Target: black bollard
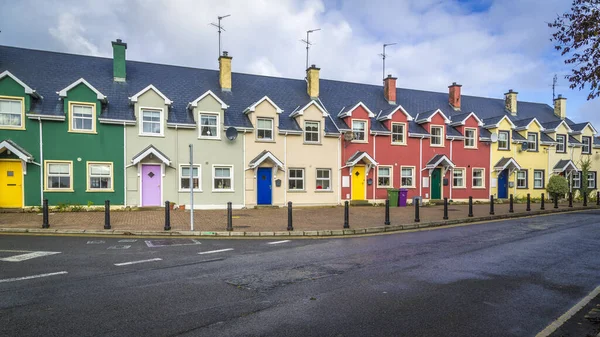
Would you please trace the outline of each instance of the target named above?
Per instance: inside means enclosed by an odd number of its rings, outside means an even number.
[[[385,204],[385,218],[384,225],[390,225],[390,221],[389,204],[389,199],[386,199]]]
[[[105,218],[104,229],[111,229],[110,220],[110,200],[105,200]]]
[[[568,207],[573,207],[573,197],[572,192],[569,192],[568,199],[569,199],[569,203]]]
[[[473,201],[472,196],[469,196],[468,209],[468,217],[473,217]]]
[[[541,210],[545,210],[545,197],[544,193],[541,193],[541,204],[540,208]]]
[[[489,214],[492,215],[494,215],[495,214],[494,209],[494,197],[492,194],[490,197],[490,210]]]
[[[170,210],[169,205],[170,207],[170,203],[169,201],[165,201],[165,223],[164,230],[167,231],[171,229],[170,218]],[[193,206],[191,209],[192,213],[193,211]]]
[[[228,202],[227,205],[227,231],[233,231],[232,220],[232,202]]]
[[[414,200],[415,212],[415,217],[414,222],[420,222],[419,205],[420,204],[419,199],[412,199]]]
[[[597,192],[596,197],[596,204],[597,206],[600,205],[600,192]]]
[[[587,206],[587,193],[584,193],[583,196],[583,205],[584,207]]]
[[[528,192],[527,196],[527,200],[526,203],[527,201],[526,211],[531,211],[531,206],[530,208],[531,202],[530,195]]]
[[[50,227],[49,222],[48,199],[43,199],[42,213],[43,217],[43,221],[42,228],[46,228],[45,229]]]
[[[509,213],[514,213],[513,200],[513,194],[510,194],[509,201]]]
[[[557,209],[558,207],[558,194],[554,194],[554,208]]]
[[[288,231],[292,231],[294,230],[293,226],[292,211],[292,201],[288,202],[288,224],[287,229]]]
[[[345,201],[344,208],[344,224],[343,228],[350,228],[349,223],[349,201]]]
[[[445,197],[444,200],[444,213],[443,218],[444,220],[448,220],[448,198]]]

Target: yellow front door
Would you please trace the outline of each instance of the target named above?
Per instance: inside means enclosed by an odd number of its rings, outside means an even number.
[[[22,208],[22,165],[20,161],[0,161],[0,208]]]
[[[355,166],[352,171],[352,200],[365,200],[365,166]]]

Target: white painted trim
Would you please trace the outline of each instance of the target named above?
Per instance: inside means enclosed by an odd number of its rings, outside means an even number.
[[[34,159],[32,158],[27,156],[22,152],[18,149],[12,145],[6,140],[3,140],[0,144],[0,150],[2,149],[6,149],[10,151],[19,157],[22,161],[26,162],[30,162]]]
[[[138,155],[131,160],[133,165],[140,163],[140,162],[150,154],[154,155],[161,160],[164,164],[169,165],[170,165],[171,161],[165,157],[160,153],[159,153],[157,149],[153,147],[151,147],[142,153],[142,154]]]
[[[387,116],[383,117],[377,117],[377,121],[391,120],[394,114],[398,111],[401,111],[406,117],[408,122],[409,121],[413,121],[413,117],[400,105],[396,108],[390,113]]]
[[[256,107],[261,103],[266,100],[268,102],[275,108],[277,113],[279,114],[283,112],[284,110],[277,106],[268,96],[265,96],[259,100],[248,107],[243,111],[246,115],[247,114],[251,112],[255,112]]]
[[[178,192],[186,192],[186,193],[190,192],[190,189],[185,189],[181,187],[181,179],[183,178],[182,173],[181,174],[183,166],[189,167],[190,165],[189,163],[184,164],[180,163],[178,167]],[[192,190],[195,192],[202,192],[202,165],[200,164],[195,163],[191,165],[193,167],[197,167],[198,169],[198,173],[199,187]],[[189,179],[189,175],[185,177]],[[191,181],[190,186],[192,186],[193,182],[192,183]]]
[[[211,191],[214,192],[218,193],[227,192],[233,192],[235,191],[234,178],[234,165],[228,164],[213,164],[212,167],[211,182],[210,180],[211,187]],[[215,168],[219,167],[217,168],[225,167],[229,167],[231,173],[230,177],[231,181],[231,188],[229,189],[215,189],[214,185],[215,173]]]
[[[430,123],[435,115],[438,114],[440,114],[444,119],[444,123],[448,124],[451,123],[451,122],[443,112],[439,109],[437,109],[426,119],[425,120],[420,122],[419,119],[419,114],[416,115],[415,121],[420,124],[421,123],[426,122]]]
[[[136,123],[136,121],[121,120],[115,119],[102,118],[98,118],[98,121],[103,124],[107,124],[126,125],[135,125]]]
[[[221,115],[219,112],[203,111],[198,111],[197,126],[198,124],[198,139],[215,140],[221,140],[221,127],[220,129],[221,121]],[[201,131],[202,131],[200,123],[201,123],[201,116],[199,115],[207,115],[216,116],[217,118],[216,124],[215,126],[217,134],[216,136],[203,136],[201,135]]]
[[[360,102],[358,103],[347,111],[345,112],[341,112],[344,110],[342,109],[338,115],[338,116],[343,118],[346,117],[351,117],[354,110],[360,106],[367,111],[369,119],[375,117],[375,114],[362,102]]]
[[[446,161],[447,162],[449,167],[454,168],[455,166],[455,165],[444,153],[441,158],[438,161],[431,165],[427,165],[426,164],[425,169],[432,169],[436,168],[444,161]]]
[[[104,95],[88,82],[83,78],[80,78],[80,79],[74,82],[65,88],[56,93],[62,98],[66,97],[69,90],[82,83],[84,84],[97,95],[97,99],[101,101],[106,102],[108,97]]]
[[[164,137],[164,128],[166,120],[165,112],[165,108],[147,107],[143,107],[138,107],[138,112],[137,116],[139,121],[138,130],[138,136],[163,137]],[[160,112],[160,134],[150,133],[144,133],[143,130],[144,121],[143,120],[143,114],[144,110],[147,111],[151,111]]]
[[[493,168],[494,171],[499,172],[500,172],[506,169],[509,165],[509,164],[513,163],[513,164],[517,169],[518,170],[522,170],[521,166],[519,165],[513,157],[510,157],[506,164],[500,169],[495,166]]]
[[[27,114],[27,117],[31,119],[46,120],[60,121],[64,121],[65,119],[65,115],[54,115],[34,114]]]
[[[567,124],[565,120],[561,120],[559,124],[555,127],[551,129],[545,128],[546,132],[548,132],[552,133],[557,132],[557,129],[562,125],[564,125],[569,133],[573,131],[569,125]]]
[[[285,170],[285,165],[279,160],[278,160],[270,151],[266,153],[260,158],[252,165],[250,165],[249,169],[253,169],[257,167],[263,162],[267,159],[271,159],[280,169]]]
[[[535,117],[530,120],[530,121],[526,126],[516,127],[516,126],[514,127],[515,131],[519,131],[528,130],[530,125],[534,122],[539,126],[540,130],[541,131],[545,131],[545,129],[541,123]]]
[[[188,104],[188,109],[191,108],[196,108],[199,102],[207,96],[209,95],[211,96],[221,104],[221,108],[224,110],[228,108],[229,106],[224,102],[215,94],[210,90],[209,90],[203,94],[193,101]]]
[[[364,152],[349,164],[346,164],[345,167],[349,167],[356,166],[358,162],[365,158],[369,161],[370,161],[370,164],[369,165],[377,166],[380,164],[376,162],[375,159],[370,156],[367,152],[363,151]]]
[[[139,92],[129,98],[130,102],[135,103],[139,102],[138,101],[139,97],[149,90],[152,90],[161,97],[164,101],[165,105],[170,105],[174,102],[173,101],[166,97],[162,92],[157,89],[154,85],[150,84],[150,85],[143,89]]]
[[[39,94],[37,94],[35,90],[34,90],[7,70],[0,74],[0,80],[5,77],[8,76],[24,88],[26,94],[33,95],[41,97]]]
[[[312,105],[316,106],[316,108],[320,111],[321,111],[323,117],[326,117],[330,115],[318,104],[313,100],[312,100],[302,108],[297,110],[296,110],[290,114],[290,117],[294,117],[298,116],[303,115],[305,110],[307,109]]]
[[[510,125],[513,129],[517,127],[514,124],[507,115],[504,115],[497,123],[488,125],[484,125],[484,128],[489,129],[494,128],[498,128],[502,122],[503,120],[507,120]]]
[[[470,112],[466,117],[459,121],[455,121],[450,123],[451,126],[464,125],[465,125],[467,119],[471,117],[472,116],[475,118],[478,123],[478,126],[483,126],[484,124],[482,120],[473,112]]]

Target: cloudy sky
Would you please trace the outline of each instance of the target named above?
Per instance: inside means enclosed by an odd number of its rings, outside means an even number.
[[[463,85],[463,94],[501,98],[509,88],[518,91],[520,100],[552,103],[552,78],[555,73],[559,78],[557,91],[568,98],[568,116],[577,121],[589,120],[600,127],[600,100],[586,101],[587,93],[569,89],[565,76],[569,71],[549,40],[552,31],[545,24],[569,8],[570,0],[355,0],[351,1],[329,0],[96,0],[55,1],[29,0],[0,0],[0,44],[21,47],[111,57],[111,41],[120,38],[128,43],[127,59],[213,69],[217,69],[218,45],[216,29],[209,24],[219,15],[232,14],[224,20],[223,46],[233,57],[233,71],[301,79],[305,75],[305,49],[299,39],[305,38],[305,30],[321,28],[310,37],[314,44],[311,49],[310,62],[320,66],[322,78],[377,84],[381,83],[382,65],[379,55],[383,43],[398,43],[387,49],[387,71],[398,78],[398,87],[447,92],[447,86],[455,81]]]

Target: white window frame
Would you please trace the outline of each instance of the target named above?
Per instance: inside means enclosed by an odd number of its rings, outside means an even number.
[[[96,103],[70,101],[68,110],[69,112],[69,132],[76,133],[96,133]],[[90,119],[91,121],[91,129],[81,129],[75,128],[74,120],[76,117],[74,115],[74,107],[78,107],[89,108],[91,111],[91,115],[89,118],[85,117],[78,117],[76,118]]]
[[[406,123],[392,122],[391,125],[391,133],[392,131],[391,138],[391,144],[394,145],[406,145],[407,143],[407,132]],[[401,126],[402,128],[402,132],[394,132],[394,126]],[[394,141],[394,136],[400,135],[402,140],[403,141],[397,142],[399,141]]]
[[[475,189],[485,189],[485,168],[480,168],[474,167],[473,169],[472,167],[471,184],[472,188]],[[476,178],[475,175],[475,171],[481,171],[481,186],[475,186],[474,182]]]
[[[212,177],[211,182],[212,192],[234,192],[235,188],[234,187],[234,167],[235,166],[231,165],[214,164],[213,166],[212,164]],[[220,188],[216,188],[215,185],[215,181],[217,178],[215,174],[217,168],[229,168],[230,175],[228,178],[229,180],[230,178],[230,188],[228,189]],[[217,179],[227,179],[226,177],[221,177]]]
[[[592,142],[591,140],[592,138],[588,136],[582,136],[582,145],[583,143],[582,150],[582,154],[591,154],[591,146]]]
[[[460,167],[455,167],[452,172],[452,188],[466,188],[466,168]],[[456,179],[462,179],[462,184],[456,184]],[[456,175],[457,172],[461,172],[461,176],[457,178]]]
[[[577,189],[581,188],[581,172],[577,171],[574,171],[572,174],[572,187]]]
[[[431,125],[429,130],[431,135],[430,142],[430,146],[433,147],[443,147],[445,146],[444,135],[444,126],[436,125]],[[434,136],[433,131],[433,129],[439,129],[440,131],[440,135],[438,136]],[[440,142],[439,144],[434,144],[433,140],[438,138],[439,136]]]
[[[213,112],[202,111],[198,112],[198,139],[207,139],[220,140],[221,135],[220,120],[220,115],[221,114]],[[214,125],[215,130],[216,128],[216,135],[206,136],[207,135],[202,135],[202,116],[215,117],[216,119],[216,125]],[[214,126],[213,125],[206,125],[209,127],[213,127]]]
[[[498,150],[510,150],[510,132],[508,131],[503,130],[498,132]],[[501,147],[500,144],[500,135],[502,135],[502,134],[506,135],[506,147]]]
[[[306,179],[305,169],[303,168],[289,168],[288,171],[288,176],[287,187],[288,191],[305,191],[306,189]],[[302,181],[302,188],[290,188],[290,181]],[[291,173],[292,169],[294,171],[298,171],[302,172],[302,176],[301,178],[295,177],[291,177]]]
[[[190,179],[189,174],[185,175],[184,176],[182,172],[184,168],[188,168],[191,166],[188,164],[180,164],[179,167],[179,181],[178,185],[180,193],[181,192],[189,192],[191,188],[183,188],[182,185],[182,179]],[[199,174],[193,178],[198,180],[198,188],[194,187],[194,192],[202,192],[202,166],[199,164],[194,164],[193,163],[192,168],[197,168],[198,173]],[[190,186],[194,186],[192,185],[190,184]]]
[[[139,107],[139,136],[160,137],[164,137],[164,108],[144,107]],[[153,112],[159,112],[160,133],[152,133],[144,132],[144,122],[143,118],[144,116],[144,111]],[[156,123],[152,121],[148,123]]]
[[[331,169],[321,168],[317,168],[315,172],[315,183],[316,183],[315,187],[316,191],[331,191],[332,189],[332,171]],[[324,188],[318,189],[317,187],[319,186],[319,181],[328,181],[329,186],[330,187],[326,189]],[[328,177],[326,178],[322,178],[324,177],[319,178],[318,175],[319,171],[323,171],[328,172]]]
[[[16,126],[16,125],[0,125],[0,129],[23,130],[25,129],[25,116],[24,107],[25,103],[23,98],[21,97],[4,96],[0,96],[0,101],[12,103],[18,102],[20,106],[20,111],[19,115],[20,119],[20,125]],[[17,115],[13,112],[1,112],[0,110],[0,114],[11,115]]]
[[[321,140],[321,122],[319,121],[310,121],[306,120],[308,121],[304,121],[304,136],[303,134],[304,139],[304,143],[311,144],[320,144]],[[308,127],[307,124],[316,124],[317,130],[318,131],[308,131]],[[307,136],[309,135],[313,135],[314,134],[318,135],[317,136],[317,141],[307,140]]]
[[[73,161],[55,160],[44,160],[44,192],[74,192],[73,185]],[[48,183],[48,179],[53,176],[66,176],[59,174],[50,174],[50,170],[49,168],[51,164],[67,164],[69,168],[69,172],[70,184],[68,188],[54,188],[50,187]]]
[[[367,120],[359,119],[353,119],[352,122],[352,131],[354,135],[354,138],[352,142],[363,143],[368,143],[368,138],[367,140],[369,129],[369,125]],[[364,125],[364,129],[361,131],[360,130],[359,128],[355,128],[355,123]],[[362,139],[358,139],[356,138],[357,132],[361,132],[363,133],[363,137]]]
[[[377,168],[377,188],[392,188],[393,186],[393,166],[389,165],[379,165]],[[389,173],[387,176],[383,175],[381,177],[385,178],[386,176],[389,180],[389,184],[387,185],[381,185],[379,181],[380,175],[380,168],[385,168],[389,169]]]
[[[526,170],[519,170],[517,171],[516,172],[516,188],[519,189],[528,189],[528,171]],[[525,186],[519,185],[519,180],[522,178],[519,178],[519,174],[522,173],[526,176],[524,176],[524,180]]]
[[[527,139],[528,147],[527,151],[532,152],[538,152],[539,150],[538,133],[534,132],[528,132],[527,135]],[[535,136],[535,142],[531,142],[529,139],[530,136]],[[535,144],[535,149],[532,148],[532,143]]]
[[[545,187],[545,171],[543,170],[534,170],[533,173],[533,188],[536,189],[544,189]],[[541,177],[540,178],[536,178],[536,174],[538,173],[541,173]],[[536,186],[536,181],[537,181],[541,182],[541,186]]]
[[[257,117],[256,126],[256,131],[255,136],[257,141],[267,142],[271,142],[274,141],[274,120],[273,118],[269,118]],[[271,125],[270,129],[266,128],[263,128],[259,127],[259,120],[270,121]],[[269,138],[259,138],[259,131],[271,131],[271,137]]]
[[[596,189],[597,187],[596,182],[596,178],[597,174],[596,171],[588,171],[588,181],[587,179],[588,185],[588,189]],[[590,187],[590,183],[594,183],[591,185]]]
[[[401,187],[406,188],[415,188],[415,175],[416,167],[414,166],[401,166],[400,169],[400,183]],[[411,185],[406,185],[402,182],[404,178],[410,178],[412,183]],[[404,176],[403,174],[403,170],[406,169],[410,169],[411,171],[411,176]]]
[[[556,146],[556,153],[566,153],[566,144],[567,136],[562,134],[557,134],[556,136],[556,140],[558,143]],[[559,141],[559,137],[562,138],[562,141]],[[563,150],[559,150],[559,147],[563,148],[561,149]]]
[[[477,129],[475,128],[465,128],[465,135],[464,144],[464,148],[471,149],[477,149]],[[469,137],[468,135],[469,131],[472,131],[473,133],[473,137]],[[474,143],[471,145],[466,144],[470,141],[471,141]]]
[[[86,192],[114,192],[114,167],[113,162],[109,162],[87,161],[86,164],[86,173],[87,171],[86,177],[87,183],[86,188]],[[93,188],[91,182],[92,178],[110,178],[110,187],[106,188]],[[109,170],[110,174],[108,176],[102,175],[93,175],[91,171],[91,166],[109,166]]]

